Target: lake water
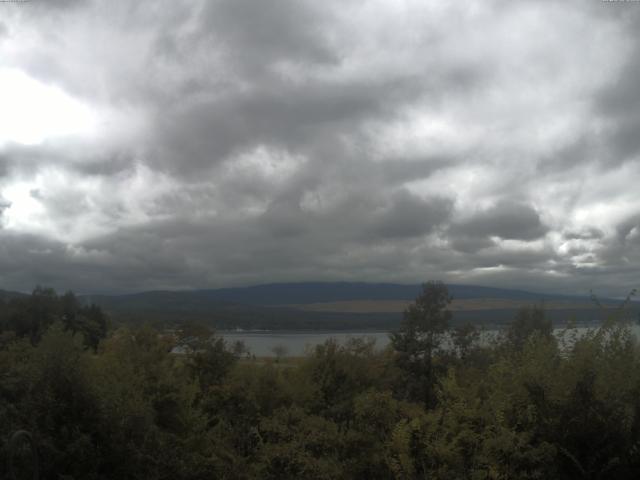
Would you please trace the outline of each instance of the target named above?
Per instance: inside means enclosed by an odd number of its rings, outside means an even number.
[[[307,349],[323,343],[330,338],[334,338],[340,343],[344,343],[350,338],[373,338],[376,342],[376,347],[383,348],[389,343],[389,332],[235,332],[219,332],[230,345],[237,341],[242,341],[252,354],[258,356],[275,356],[273,349],[277,347],[285,347],[287,356],[301,356],[305,354]]]
[[[268,331],[264,332],[236,331],[221,331],[220,334],[231,344],[237,341],[242,341],[252,355],[266,357],[275,356],[274,347],[284,347],[287,356],[302,356],[309,350],[331,338],[335,339],[340,343],[344,343],[350,338],[358,337],[371,338],[376,341],[376,347],[382,349],[390,343],[389,332],[346,332],[342,331],[326,332],[288,332]],[[499,330],[492,329],[483,331],[481,341],[487,341],[499,334]],[[575,329],[579,335],[585,333],[594,327],[579,327]],[[631,329],[636,336],[640,338],[640,327],[636,323]],[[557,335],[564,331],[562,327],[553,331]]]

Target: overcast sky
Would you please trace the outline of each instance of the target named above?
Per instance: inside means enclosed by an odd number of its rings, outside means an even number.
[[[29,290],[37,283],[84,292],[126,292],[150,289],[210,288],[282,281],[327,280],[410,282],[440,279],[450,282],[526,288],[541,291],[625,295],[640,280],[640,2],[582,1],[424,1],[181,0],[118,1],[32,0],[26,3],[0,3],[0,288]]]

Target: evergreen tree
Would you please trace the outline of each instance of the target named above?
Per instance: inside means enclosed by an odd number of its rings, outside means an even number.
[[[397,365],[406,373],[405,384],[405,394],[410,399],[424,401],[426,406],[431,407],[435,404],[435,391],[436,375],[434,361],[435,356],[441,347],[444,334],[449,327],[451,312],[446,309],[452,300],[447,288],[441,281],[424,283],[422,292],[410,306],[405,310],[403,320],[399,331],[391,334],[391,341],[396,354]]]

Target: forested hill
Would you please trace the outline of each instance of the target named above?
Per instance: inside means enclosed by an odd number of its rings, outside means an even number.
[[[404,309],[420,292],[421,286],[384,283],[309,282],[305,283],[279,283],[239,288],[181,291],[154,291],[123,295],[101,295],[85,296],[84,301],[98,304],[118,320],[129,322],[151,321],[164,323],[191,320],[205,322],[219,329],[235,328],[258,329],[392,329],[397,327]],[[571,296],[467,285],[447,285],[453,298],[454,321],[493,324],[509,323],[516,311],[525,304],[544,303],[552,320],[561,323],[573,318],[588,321],[596,320],[600,314],[587,296]],[[613,304],[613,300],[601,299],[602,304]]]
[[[182,291],[151,291],[125,295],[107,296],[90,296],[92,300],[99,303],[118,304],[125,303],[139,306],[147,302],[159,302],[173,304],[177,302],[196,303],[210,302],[217,306],[223,303],[231,303],[249,305],[283,305],[321,303],[343,301],[368,300],[413,300],[420,292],[421,286],[416,284],[368,283],[344,282],[305,282],[303,283],[277,283],[245,287]],[[468,285],[447,285],[450,293],[454,299],[479,299],[483,298],[517,300],[525,300],[534,302],[545,301],[588,301],[587,296],[572,296],[532,292],[520,290]]]
[[[18,298],[26,296],[26,294],[18,292],[5,290],[0,290],[0,301],[6,301],[14,298]]]

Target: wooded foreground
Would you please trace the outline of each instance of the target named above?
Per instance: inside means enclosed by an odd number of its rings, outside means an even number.
[[[366,340],[353,340],[342,346],[331,340],[285,368],[274,362],[239,361],[244,353],[202,328],[188,324],[175,336],[164,335],[150,327],[109,329],[104,314],[96,307],[80,306],[71,293],[59,297],[51,290],[37,289],[31,297],[9,301],[0,307],[0,449],[6,455],[9,433],[21,429],[31,431],[38,446],[42,478],[107,479],[461,479],[636,479],[640,473],[640,347],[626,324],[612,317],[586,336],[569,329],[558,340],[539,307],[524,308],[504,334],[491,345],[479,346],[477,331],[471,326],[449,329],[449,297],[444,284],[427,283],[421,296],[406,310],[401,327],[386,350],[378,351]],[[169,353],[176,343],[189,347],[186,356]],[[442,348],[446,339],[453,349]]]

